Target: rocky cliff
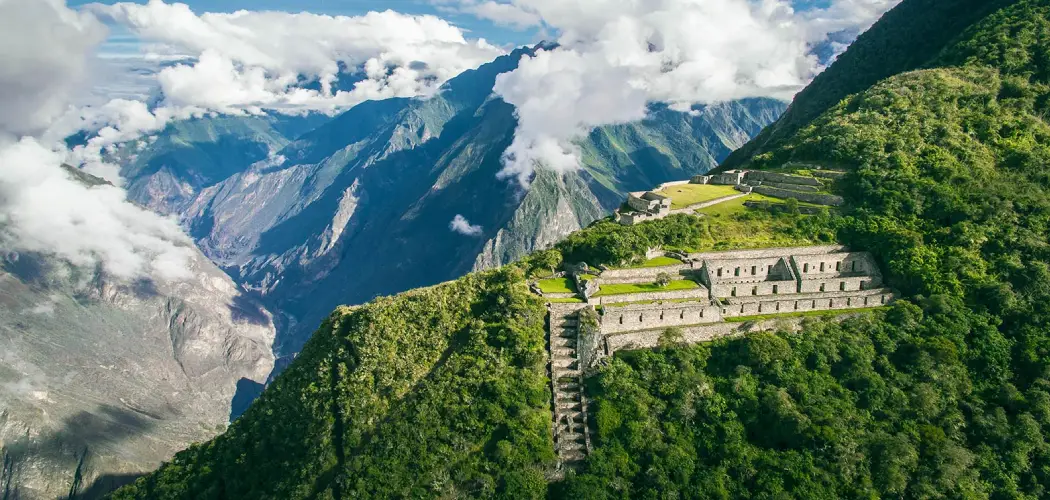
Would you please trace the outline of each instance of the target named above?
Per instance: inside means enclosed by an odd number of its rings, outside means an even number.
[[[274,365],[271,352],[274,330],[269,313],[240,292],[234,282],[198,252],[192,263],[193,278],[177,284],[146,280],[129,283],[115,281],[92,269],[79,269],[47,256],[10,252],[0,264],[0,444],[4,464],[0,484],[4,498],[47,499],[78,495],[92,497],[151,469],[191,443],[206,440],[223,431],[233,412],[241,411],[244,403],[233,400],[236,392],[258,391]]]

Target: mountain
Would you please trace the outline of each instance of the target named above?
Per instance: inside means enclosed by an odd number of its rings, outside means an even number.
[[[832,167],[846,171],[833,187],[846,201],[838,211],[809,216],[752,209],[697,218],[681,215],[628,227],[603,220],[513,265],[334,312],[289,367],[223,436],[182,452],[158,471],[115,493],[114,498],[326,497],[689,498],[1046,498],[1050,484],[1050,317],[1045,306],[1050,299],[1050,128],[1044,120],[1050,104],[1050,0],[999,1],[963,26],[940,18],[975,6],[968,1],[903,0],[861,48],[895,45],[921,19],[925,59],[909,54],[872,62],[867,75],[835,72],[819,86],[845,89],[860,79],[872,80],[772,142],[753,146],[748,167],[785,171]],[[902,298],[885,310],[841,321],[806,321],[799,332],[770,332],[690,346],[666,342],[658,348],[619,353],[587,377],[585,388],[592,402],[593,449],[579,470],[552,484],[549,405],[539,301],[525,292],[524,278],[566,261],[611,264],[642,260],[651,246],[706,249],[770,242],[834,241],[871,252]],[[858,64],[850,49],[834,64]],[[879,78],[885,64],[899,71]]]
[[[785,105],[776,100],[754,99],[709,106],[688,114],[654,105],[645,121],[599,128],[580,141],[583,169],[563,175],[540,173],[527,191],[511,180],[498,179],[502,153],[511,142],[516,124],[513,107],[490,93],[497,75],[514,69],[519,59],[533,50],[521,49],[452,79],[432,98],[367,101],[283,145],[281,135],[250,122],[236,127],[252,127],[257,133],[236,132],[230,122],[221,125],[236,138],[255,138],[232,149],[242,162],[205,161],[208,171],[188,160],[163,164],[173,174],[151,174],[148,168],[125,168],[135,198],[149,206],[176,211],[204,253],[248,289],[258,293],[277,317],[279,354],[296,353],[319,322],[338,304],[366,302],[374,297],[453,279],[470,271],[501,265],[541,248],[609,213],[627,192],[706,171],[777,117]],[[469,235],[452,232],[449,225],[458,214],[480,229]],[[138,162],[156,166],[157,153],[139,154]],[[207,144],[224,152],[221,140]],[[212,119],[208,131],[219,128]]]
[[[275,332],[270,315],[197,251],[191,263],[192,278],[184,282],[139,281],[127,282],[111,279],[100,270],[75,267],[53,257],[28,253],[6,252],[0,264],[0,443],[4,466],[0,478],[4,498],[27,499],[69,497],[93,498],[152,469],[189,444],[211,438],[224,430],[233,413],[239,413],[247,403],[234,397],[260,391],[273,365],[272,344]],[[88,186],[106,182],[75,171]]]

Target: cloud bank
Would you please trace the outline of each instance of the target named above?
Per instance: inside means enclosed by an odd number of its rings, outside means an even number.
[[[194,254],[190,240],[173,221],[128,203],[124,190],[103,183],[92,187],[63,165],[77,156],[61,143],[46,139],[58,115],[67,111],[71,96],[81,90],[77,85],[96,47],[105,36],[105,28],[91,18],[71,10],[58,0],[0,0],[0,19],[5,19],[5,30],[0,30],[0,47],[0,161],[0,248],[6,251],[28,251],[54,255],[81,266],[99,266],[110,275],[120,278],[180,279],[189,276],[189,261]],[[140,114],[126,117],[129,126],[145,128]]]
[[[180,107],[190,106],[223,112],[259,112],[264,109],[292,112],[306,110],[331,111],[347,108],[366,100],[427,95],[436,91],[441,84],[463,71],[491,60],[504,52],[482,39],[468,41],[462,30],[437,17],[404,15],[393,11],[372,12],[359,16],[332,16],[301,13],[237,11],[233,13],[195,13],[185,4],[151,0],[148,4],[118,3],[113,5],[91,4],[84,8],[102,18],[124,26],[146,42],[153,43],[150,57],[184,57],[187,61],[163,69],[156,75],[167,106]],[[351,76],[358,80],[350,89],[337,89],[340,76]]]
[[[479,225],[472,225],[466,218],[459,214],[457,214],[450,223],[449,227],[451,231],[468,236],[475,236],[481,234],[483,228]]]
[[[619,0],[595,1],[573,0],[515,0],[502,3],[501,13],[527,23],[531,15],[542,28],[557,32],[557,47],[523,57],[517,70],[499,76],[494,91],[516,108],[519,124],[512,144],[505,153],[501,176],[516,178],[526,187],[537,165],[559,171],[576,169],[579,161],[572,142],[596,126],[643,119],[648,102],[664,102],[683,112],[699,105],[751,97],[766,97],[788,100],[823,69],[810,49],[835,31],[865,29],[900,0],[832,0],[828,8],[796,12],[786,0]],[[465,0],[458,2],[461,11],[493,19],[479,8],[483,3]]]

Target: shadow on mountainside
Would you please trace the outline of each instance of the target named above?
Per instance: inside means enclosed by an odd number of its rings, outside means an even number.
[[[51,465],[58,464],[71,471],[73,478],[69,486],[67,498],[96,498],[107,492],[108,485],[114,488],[126,483],[121,481],[126,474],[102,474],[86,489],[84,483],[84,478],[92,476],[95,468],[108,466],[97,463],[100,458],[96,450],[102,449],[108,451],[126,440],[150,431],[155,425],[151,418],[132,410],[108,405],[99,405],[93,412],[81,411],[65,419],[59,429],[42,434],[38,439],[21,439],[5,444],[0,451],[3,456],[3,469],[0,475],[0,499],[9,500],[26,496],[24,482],[28,473],[41,462]]]

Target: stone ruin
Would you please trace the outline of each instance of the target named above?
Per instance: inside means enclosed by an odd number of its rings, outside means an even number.
[[[570,467],[582,460],[590,448],[590,430],[587,426],[587,400],[582,388],[584,372],[618,350],[648,348],[659,346],[661,334],[673,327],[681,330],[686,343],[704,342],[723,337],[790,326],[797,329],[802,320],[797,313],[809,311],[839,311],[846,315],[852,310],[888,305],[896,298],[895,292],[885,286],[877,265],[870,253],[853,251],[841,246],[816,246],[686,254],[681,264],[659,267],[591,270],[600,289],[602,284],[653,283],[661,273],[698,282],[699,288],[613,295],[586,293],[583,303],[549,303],[550,326],[551,381],[554,398],[554,437],[561,465]],[[793,314],[789,319],[775,316]]]
[[[659,187],[686,183],[693,184],[730,185],[745,194],[756,193],[776,198],[784,199],[793,198],[801,202],[827,206],[841,206],[844,201],[842,197],[822,192],[824,184],[815,177],[751,170],[730,170],[714,174],[692,176],[690,180],[665,183]],[[615,211],[615,221],[625,225],[632,225],[651,220],[661,219],[673,213],[670,199],[653,191],[629,192],[626,203],[627,208]],[[818,171],[813,174],[821,178],[833,180],[841,176],[842,172],[826,171]],[[816,213],[811,209],[806,209],[810,213]]]

